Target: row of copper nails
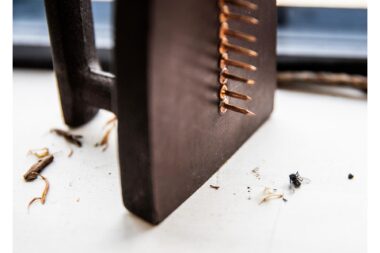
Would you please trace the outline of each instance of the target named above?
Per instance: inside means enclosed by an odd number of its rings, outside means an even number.
[[[249,110],[229,103],[228,97],[244,100],[251,100],[250,96],[229,90],[227,84],[229,79],[251,85],[255,85],[255,80],[242,77],[228,72],[228,66],[244,69],[253,72],[257,70],[256,66],[241,61],[230,59],[227,52],[232,52],[244,55],[250,57],[257,57],[258,53],[254,50],[237,45],[231,44],[228,40],[228,36],[252,43],[257,41],[257,37],[243,32],[234,30],[229,28],[228,21],[233,20],[244,22],[251,25],[258,25],[259,20],[251,16],[244,15],[231,12],[227,4],[232,5],[252,11],[256,11],[259,7],[257,5],[247,0],[219,0],[220,16],[219,14],[220,26],[219,35],[220,41],[219,52],[221,57],[219,66],[221,70],[219,78],[220,87],[219,96],[221,102],[219,106],[221,112],[223,113],[229,110],[247,115],[256,115]]]

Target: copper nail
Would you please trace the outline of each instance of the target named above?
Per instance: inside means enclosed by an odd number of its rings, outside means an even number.
[[[224,58],[221,61],[221,66],[228,65],[245,69],[252,71],[256,71],[258,69],[254,66],[240,61],[234,60],[233,60],[226,58],[222,57]]]
[[[223,108],[240,113],[251,116],[253,116],[256,114],[248,110],[237,106],[231,105],[227,103],[223,102],[222,101],[220,107]]]
[[[224,8],[223,7],[222,12],[219,18],[220,22],[226,22],[228,19],[232,19],[240,21],[253,25],[257,25],[259,22],[259,20],[253,17],[239,14],[231,13],[228,8]]]
[[[222,26],[221,33],[220,37],[225,36],[225,35],[233,37],[250,42],[254,42],[258,39],[255,36],[251,35],[241,32],[233,30],[228,28],[228,24],[225,22],[220,26]]]
[[[252,98],[250,96],[239,93],[232,91],[228,90],[227,86],[225,85],[223,85],[220,90],[220,97],[222,100],[226,98],[224,97],[227,96],[243,100],[251,100]]]
[[[241,7],[254,11],[258,9],[258,6],[255,4],[251,2],[244,0],[222,0],[222,2],[228,3],[236,6]]]
[[[242,77],[231,74],[225,71],[220,74],[225,78],[241,82],[245,83],[249,85],[253,85],[255,84],[255,80],[251,79],[247,79]]]
[[[221,45],[225,50],[228,50],[243,54],[251,57],[257,57],[258,55],[258,53],[256,51],[243,47],[231,44],[226,41],[223,41]]]

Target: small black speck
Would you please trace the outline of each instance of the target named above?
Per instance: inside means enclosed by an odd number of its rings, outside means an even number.
[[[221,187],[219,186],[214,185],[210,185],[209,184],[210,188],[217,190]]]
[[[350,173],[348,175],[348,179],[351,180],[354,178],[354,175]]]
[[[283,198],[281,199],[285,202],[289,201],[285,198]]]
[[[111,175],[113,173],[109,172],[108,175]]]

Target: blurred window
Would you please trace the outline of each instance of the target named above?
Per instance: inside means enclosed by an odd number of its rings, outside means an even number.
[[[277,0],[278,6],[278,46],[277,51],[280,64],[298,62],[302,64],[306,61],[313,62],[351,61],[362,65],[361,72],[366,72],[367,46],[367,0]],[[14,0],[13,17],[14,66],[20,66],[51,67],[51,61],[48,32],[45,16],[43,0]],[[111,18],[113,0],[93,0],[93,10],[95,26],[96,43],[102,62],[109,63],[111,56],[111,50],[113,46]]]

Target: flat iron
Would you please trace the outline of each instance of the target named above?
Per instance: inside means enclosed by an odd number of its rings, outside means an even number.
[[[123,201],[126,208],[136,215],[153,224],[157,224],[170,214],[215,173],[271,114],[276,86],[276,31],[277,17],[275,0],[163,0],[115,1],[114,29],[115,41],[113,69],[115,76],[102,70],[96,52],[91,4],[91,0],[45,0],[46,10],[54,65],[65,123],[70,127],[77,127],[91,120],[100,108],[114,112],[118,119],[118,130],[119,160]]]

